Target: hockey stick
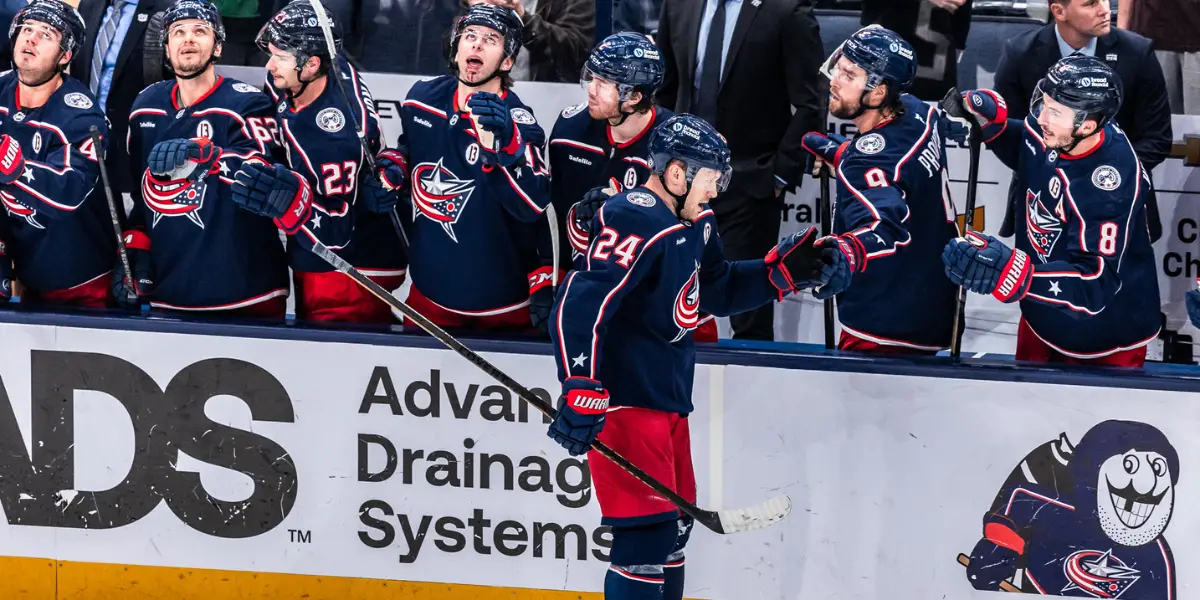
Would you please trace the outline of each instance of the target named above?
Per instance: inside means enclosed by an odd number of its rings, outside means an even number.
[[[820,202],[821,236],[823,237],[831,235],[832,229],[830,177],[828,165],[822,164],[820,175]],[[823,301],[825,345],[827,350],[832,350],[835,346],[834,339],[835,327],[834,298],[828,298]]]
[[[601,442],[597,441],[592,443],[592,448],[676,506],[684,513],[715,533],[726,534],[759,529],[778,522],[787,517],[791,510],[791,499],[786,495],[779,495],[757,505],[741,509],[710,511],[699,508]],[[358,284],[420,327],[455,352],[476,366],[544,414],[552,418],[557,414],[556,409],[481,356],[468,348],[445,331],[363,274],[319,242],[314,241],[313,252],[339,271],[347,275]]]
[[[101,153],[102,145],[102,140],[97,126],[91,125],[90,134],[93,145],[99,157],[98,163],[101,177],[101,182],[105,192],[113,227],[117,240],[117,247],[120,259],[125,272],[125,284],[127,292],[133,292],[136,299],[136,289],[133,279],[133,272],[131,268],[123,233],[105,164],[107,152]]]
[[[556,298],[559,282],[559,267],[560,253],[558,229],[558,221],[555,209],[552,202],[547,204],[545,212],[550,230],[550,241],[552,248],[552,288]]]
[[[950,88],[940,105],[950,117],[968,124],[969,138],[969,163],[966,204],[964,218],[964,224],[961,235],[973,230],[973,224],[978,184],[978,177],[982,143],[981,134],[974,125],[973,118],[964,114],[960,92],[955,88]],[[967,291],[965,287],[959,286],[954,316],[950,354],[953,361],[960,360],[962,339],[965,331],[965,308]]]
[[[1002,581],[998,584],[1001,591],[1013,593],[1023,593],[1022,590],[1011,583],[1007,581]],[[957,558],[957,560],[963,567],[969,567],[970,563],[970,559],[967,555],[960,553]]]
[[[361,145],[370,176],[377,177],[377,167],[374,154],[369,147],[366,138],[366,122],[360,128],[355,109],[357,103],[347,91],[337,64],[339,58],[333,38],[331,24],[323,6],[318,0],[308,0],[314,10],[325,41],[332,69],[326,76],[336,82],[343,97],[350,106],[349,114],[351,122]],[[388,213],[393,227],[404,243],[406,251],[409,245],[408,238],[404,229],[396,207]]]

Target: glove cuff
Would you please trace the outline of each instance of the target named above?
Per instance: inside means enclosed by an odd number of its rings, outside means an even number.
[[[851,273],[860,273],[865,271],[868,260],[865,248],[861,241],[855,236],[851,234],[844,234],[841,236],[826,238],[831,239],[846,258]]]
[[[10,180],[15,179],[24,168],[24,161],[19,143],[15,139],[5,134],[0,140],[0,174]]]
[[[556,269],[551,266],[542,266],[529,273],[528,278],[530,296],[542,289],[553,285],[554,276],[557,271],[558,277],[558,281],[562,281],[565,273],[562,269]]]
[[[600,383],[594,379],[583,377],[569,377],[563,381],[564,407],[578,414],[593,416],[602,415],[606,413],[609,407],[610,399],[608,391],[602,387]]]
[[[123,238],[124,244],[127,250],[136,250],[149,251],[151,248],[151,240],[147,234],[140,230],[128,230],[123,233]]]
[[[290,204],[282,216],[274,219],[275,225],[289,235],[296,233],[307,221],[312,209],[312,191],[308,182],[298,174],[289,170],[287,174],[297,179],[299,186]]]
[[[1033,272],[1033,265],[1026,253],[1017,249],[1013,249],[1012,254],[1007,263],[1000,271],[999,280],[995,289],[991,294],[998,300],[1005,303],[1016,302],[1022,300],[1028,291]]]

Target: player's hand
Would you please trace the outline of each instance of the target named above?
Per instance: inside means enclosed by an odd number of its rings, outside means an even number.
[[[994,237],[969,231],[964,238],[952,239],[945,247],[942,256],[946,274],[954,283],[978,294],[990,294],[1001,302],[1010,303],[1020,301],[1027,293],[1033,278],[1033,264],[1028,255],[1020,250],[1011,249]]]
[[[195,138],[191,139],[174,139],[161,141],[152,148],[147,160],[147,168],[152,175],[174,181],[187,179],[194,180],[211,169],[219,157],[221,152],[208,138]]]
[[[274,219],[278,227],[289,235],[296,233],[311,215],[313,194],[309,183],[299,175],[281,165],[267,165],[255,162],[245,162],[234,177],[232,200],[238,205],[251,212]]]
[[[548,431],[548,436],[566,449],[571,456],[578,456],[586,453],[604,426],[605,418],[609,403],[609,393],[598,381],[582,377],[568,377],[563,383],[557,414]]]
[[[1200,328],[1200,289],[1188,291],[1185,297],[1187,311],[1191,322],[1194,327]],[[1197,281],[1198,285],[1200,285],[1200,280]]]
[[[819,175],[820,168],[828,164],[834,169],[836,169],[844,150],[849,143],[843,136],[818,132],[807,132],[802,139],[802,148],[811,155],[806,170],[814,175]]]
[[[530,313],[532,326],[539,332],[543,334],[548,334],[548,325],[555,300],[554,273],[555,268],[551,266],[542,266],[529,274],[528,279],[530,294]],[[559,282],[562,278],[562,273],[560,269],[559,274]]]
[[[127,282],[125,264],[118,258],[116,267],[113,272],[112,289],[115,301],[119,307],[132,310],[139,310],[142,302],[142,298],[152,295],[155,287],[153,270],[150,253],[150,239],[143,231],[131,230],[122,234],[130,267],[133,272],[132,282]]]
[[[502,166],[508,167],[516,164],[524,154],[519,134],[508,107],[498,95],[487,92],[473,92],[467,102],[468,106],[481,127],[495,136],[497,147],[486,149],[493,152]]]
[[[14,182],[23,174],[25,165],[21,148],[19,143],[9,135],[0,135],[0,184],[10,184]]]
[[[999,591],[1000,582],[1010,580],[1016,572],[1018,559],[1025,543],[1016,531],[1015,524],[1004,515],[992,514],[985,517],[985,537],[979,541],[971,552],[970,563],[965,570],[971,585],[978,590]]]
[[[810,227],[782,239],[776,247],[769,251],[764,260],[768,269],[768,276],[771,283],[778,291],[779,301],[788,294],[817,285],[820,280],[822,268],[822,250],[815,246],[817,235],[816,228]]]
[[[600,207],[612,196],[619,192],[619,184],[610,183],[607,187],[596,187],[586,192],[582,199],[570,208],[567,218],[568,240],[574,250],[582,254],[586,252],[590,243],[592,222]],[[612,187],[617,184],[617,188]]]
[[[379,153],[376,159],[376,164],[379,171],[379,180],[384,188],[390,191],[396,191],[403,190],[407,183],[410,171],[406,154],[406,149],[385,149]]]
[[[832,298],[839,294],[850,286],[853,272],[846,254],[837,238],[830,236],[817,240],[816,246],[822,250],[821,259],[822,265],[819,279],[821,283],[812,290],[813,296],[821,300]]]

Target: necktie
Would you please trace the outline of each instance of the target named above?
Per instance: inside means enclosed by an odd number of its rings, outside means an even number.
[[[91,64],[91,71],[90,88],[93,93],[97,93],[106,56],[109,48],[115,36],[118,24],[120,20],[125,0],[114,0],[111,12],[102,27],[97,39]]]
[[[693,105],[695,114],[716,127],[717,113],[717,99],[719,92],[725,29],[725,6],[726,0],[716,0],[717,7],[709,26],[701,72],[701,79]]]

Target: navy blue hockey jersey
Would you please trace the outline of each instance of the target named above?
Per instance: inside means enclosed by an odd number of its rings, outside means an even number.
[[[105,116],[86,87],[72,77],[64,75],[62,84],[42,107],[30,108],[21,106],[16,71],[11,71],[0,77],[0,133],[13,137],[20,145],[25,164],[24,174],[11,184],[0,187],[0,198],[6,210],[8,222],[7,251],[15,262],[16,277],[28,288],[40,292],[68,289],[110,273],[117,261],[116,237],[103,188],[100,184],[98,158],[108,146],[108,128]],[[98,128],[105,148],[96,149],[90,135],[92,125]]]
[[[466,110],[466,99],[457,96],[458,81],[451,75],[414,83],[401,108],[403,131],[399,145],[407,148],[410,168],[412,225],[408,232],[414,286],[428,299],[450,311],[468,315],[497,314],[521,308],[529,303],[528,274],[540,266],[538,223],[549,201],[550,177],[541,152],[546,136],[529,108],[510,90],[503,95],[524,146],[524,160],[515,167],[485,165],[484,154],[493,150],[481,148],[475,128]]]
[[[371,276],[395,276],[404,274],[407,263],[402,239],[387,214],[376,214],[355,206],[362,177],[377,175],[363,172],[366,164],[359,132],[365,127],[365,137],[373,155],[380,150],[380,128],[372,97],[356,70],[340,60],[343,88],[355,97],[348,101],[335,81],[328,80],[325,88],[312,103],[297,110],[286,92],[275,89],[269,73],[264,88],[277,104],[276,111],[281,146],[285,149],[289,167],[309,182],[314,193],[312,216],[299,232],[289,238],[288,250],[291,267],[300,272],[319,273],[334,270],[324,260],[311,253],[309,240],[318,240],[350,263]]]
[[[562,286],[550,322],[560,380],[572,375],[596,379],[610,391],[611,406],[635,406],[687,415],[693,410],[691,396],[695,358],[691,331],[699,325],[701,311],[722,317],[756,308],[774,300],[779,292],[770,284],[764,260],[726,262],[713,213],[707,209],[692,223],[681,221],[666,204],[643,186],[611,197],[598,212],[593,223],[594,236],[580,270],[570,272]]]
[[[134,193],[134,208],[130,215],[130,227],[143,230],[150,240],[150,253],[156,284],[150,304],[178,310],[212,310],[235,309],[289,293],[287,262],[279,232],[272,220],[240,208],[231,200],[233,176],[245,161],[269,163],[275,125],[273,101],[259,89],[240,81],[220,77],[211,91],[186,108],[179,106],[176,81],[168,80],[151,85],[138,96],[132,108],[127,142],[134,180],[142,183]],[[206,137],[221,150],[219,158],[201,185],[162,185],[151,180],[145,167],[151,150],[160,141]]]
[[[850,286],[837,297],[838,318],[845,330],[859,337],[881,344],[937,351],[950,345],[957,289],[945,275],[941,255],[945,246],[958,232],[949,191],[941,112],[913,96],[903,95],[904,113],[857,137],[845,150],[838,167],[837,197],[833,205],[833,232],[839,236],[849,234],[866,253],[865,272],[855,273]]]
[[[1157,267],[1151,246],[1145,210],[1146,197],[1153,192],[1149,175],[1142,167],[1124,132],[1115,123],[1104,127],[1101,143],[1085,155],[1070,156],[1045,148],[1036,119],[1028,116],[1025,121],[1010,120],[1002,134],[987,144],[1006,165],[1019,171],[1028,188],[1024,205],[1016,212],[1015,246],[1035,259],[1033,283],[1020,305],[1023,317],[1037,336],[1060,353],[1077,358],[1094,358],[1142,346],[1157,337],[1161,324]]]
[[[648,159],[650,130],[674,115],[671,111],[656,107],[652,109],[652,117],[645,130],[629,141],[622,143],[613,142],[608,121],[592,119],[587,110],[587,104],[583,103],[564,110],[554,126],[547,146],[551,174],[551,198],[559,219],[561,250],[564,258],[581,254],[586,250],[589,240],[571,228],[567,219],[569,209],[593,188],[608,185],[618,192],[645,184],[650,174]]]

